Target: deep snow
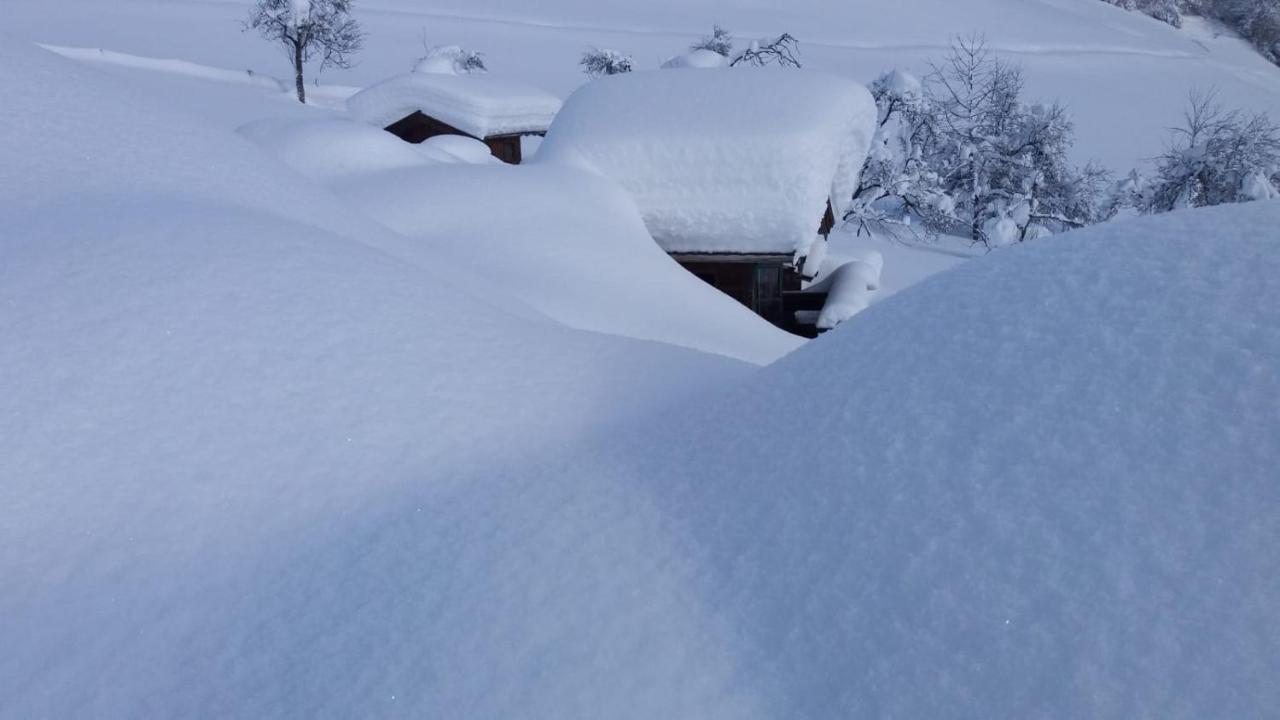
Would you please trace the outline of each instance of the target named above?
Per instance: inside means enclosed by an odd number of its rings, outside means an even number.
[[[717,401],[701,403],[658,432],[613,443],[597,473],[648,489],[666,520],[685,536],[684,553],[698,559],[701,600],[733,626],[739,675],[772,717],[1179,717],[1268,717],[1280,702],[1280,444],[1280,201],[1164,215],[1080,231],[978,259],[898,294],[800,349]],[[795,409],[775,422],[779,407]]]
[[[914,254],[931,262],[894,264],[908,249],[837,235],[832,254],[884,250],[883,302],[766,370],[665,345],[567,329],[548,308],[578,294],[573,264],[530,276],[484,262],[513,234],[394,203],[380,209],[354,192],[403,172],[462,209],[500,207],[483,189],[528,190],[513,168],[478,167],[371,135],[320,162],[310,148],[350,136],[354,125],[246,83],[193,78],[204,70],[70,63],[15,39],[0,45],[0,498],[0,717],[1206,717],[1268,717],[1280,703],[1279,583],[1280,345],[1276,201],[1172,215],[1078,232],[990,255],[908,289],[947,248]],[[1271,104],[1275,78],[1207,38],[1207,55],[1176,31],[1091,1],[974,0],[963,9],[1051,86],[1088,99],[1082,115],[1118,159],[1148,152],[1183,87],[1219,78],[1232,99]],[[490,4],[495,20],[439,19],[402,0],[368,0],[378,51],[340,82],[358,84],[408,69],[421,18],[464,41],[488,41],[492,57],[568,86],[582,44],[639,38],[658,60],[681,48],[707,8],[666,2],[606,9],[623,31],[565,27],[588,15],[585,3]],[[23,38],[188,59],[221,69],[280,60],[225,19],[243,4],[140,0],[100,3],[9,0],[5,26]],[[740,30],[763,33],[801,17],[794,31],[843,45],[806,45],[807,59],[881,66],[883,58],[919,58],[958,25],[953,4],[916,0],[843,24],[829,15],[742,5]],[[278,114],[294,118],[278,124],[276,157],[230,132],[251,119]],[[674,329],[732,315],[689,292]],[[672,311],[633,308],[623,325],[660,327]],[[605,186],[596,223],[631,222]],[[745,323],[720,338],[756,347],[773,342]],[[1159,97],[1149,113],[1117,113],[1140,89]],[[476,241],[428,245],[443,229],[473,229]],[[539,226],[566,228],[564,212],[549,204]],[[575,258],[597,234],[559,239]],[[890,36],[922,47],[868,47]]]
[[[14,44],[0,47],[0,83],[10,101],[0,112],[4,195],[0,210],[0,480],[0,717],[366,717],[426,710],[524,706],[532,714],[595,704],[579,681],[595,674],[601,697],[632,697],[629,686],[669,687],[684,702],[709,696],[724,660],[710,644],[683,665],[672,661],[684,641],[717,632],[680,590],[681,560],[663,551],[645,502],[622,490],[595,492],[534,474],[488,471],[683,396],[696,397],[746,372],[744,364],[667,346],[568,330],[496,291],[478,293],[445,270],[419,267],[381,251],[399,239],[239,139],[42,50]],[[637,560],[661,596],[652,604],[621,608],[606,589],[629,580]],[[585,623],[609,637],[619,651],[611,656],[592,634],[569,641]],[[549,651],[549,637],[554,671],[529,673]],[[93,115],[63,111],[92,104]]]

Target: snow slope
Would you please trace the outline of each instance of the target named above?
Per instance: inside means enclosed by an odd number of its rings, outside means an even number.
[[[440,272],[407,263],[373,247],[398,238],[236,137],[109,81],[108,77],[22,43],[0,44],[0,156],[0,338],[0,636],[0,717],[380,717],[447,709],[450,716],[542,715],[619,703],[620,716],[662,716],[670,703],[708,703],[717,698],[730,659],[720,653],[715,621],[684,592],[684,561],[667,550],[647,500],[619,487],[494,469],[680,397],[694,397],[745,373],[742,363],[665,346],[569,330],[532,312],[507,313]],[[630,603],[615,594],[641,566],[654,594]]]
[[[1280,703],[1280,446],[1280,201],[1152,217],[1080,231],[982,258],[895,295],[753,377],[749,384],[653,433],[603,452],[605,466],[648,490],[699,563],[702,601],[732,624],[743,684],[755,688],[767,713],[775,717],[1148,717],[1269,717]]]

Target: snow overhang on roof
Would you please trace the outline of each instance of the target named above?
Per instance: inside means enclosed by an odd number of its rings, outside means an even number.
[[[729,68],[716,70],[668,70],[640,72],[603,78],[583,86],[567,100],[539,151],[537,161],[576,165],[613,179],[632,194],[655,241],[669,252],[761,253],[782,254],[803,253],[814,239],[829,197],[839,217],[855,188],[876,126],[876,106],[869,92],[856,82],[836,76],[792,69]]]
[[[385,127],[419,111],[478,138],[506,135],[545,132],[562,104],[557,97],[535,87],[482,74],[454,75],[431,73],[410,73],[385,80],[354,95],[347,100],[348,112],[358,120]]]

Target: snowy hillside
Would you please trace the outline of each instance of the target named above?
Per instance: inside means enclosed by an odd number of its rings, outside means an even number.
[[[1217,87],[1228,104],[1280,113],[1280,71],[1239,40],[1217,36],[1193,19],[1184,30],[1093,0],[932,0],[764,3],[661,0],[653,3],[607,3],[565,0],[531,3],[514,0],[364,0],[355,6],[369,38],[354,70],[327,72],[323,82],[360,87],[409,70],[421,54],[423,33],[434,44],[459,43],[483,52],[491,71],[544,87],[563,97],[584,80],[576,62],[588,46],[615,48],[634,55],[640,67],[655,67],[719,22],[746,38],[788,31],[798,36],[807,67],[844,74],[866,83],[895,66],[922,73],[928,60],[942,57],[953,35],[984,31],[994,46],[1026,67],[1029,96],[1066,102],[1078,123],[1078,160],[1096,159],[1122,172],[1163,149],[1164,129],[1177,120],[1189,89]],[[53,44],[102,48],[155,58],[174,58],[215,67],[285,76],[287,65],[276,49],[237,28],[249,5],[248,0],[116,0],[108,4],[86,0],[8,0],[5,32],[15,37]],[[129,80],[183,96],[183,104],[215,116],[237,114],[230,128],[267,113],[260,101],[253,111],[234,113],[226,87],[131,70],[120,72]],[[282,102],[265,104],[290,113]]]

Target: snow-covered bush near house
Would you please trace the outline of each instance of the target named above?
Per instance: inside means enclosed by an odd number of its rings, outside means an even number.
[[[626,464],[612,455],[581,473],[624,477],[648,489],[692,556],[701,558],[703,599],[735,628],[739,678],[773,717],[1266,717],[1280,704],[1274,669],[1280,660],[1280,522],[1280,312],[1280,204],[1275,201],[1175,213],[1088,228],[985,256],[885,300],[760,373],[730,395],[622,445]],[[761,422],[800,399],[792,420]]]
[[[426,46],[424,55],[417,60],[412,72],[451,75],[464,75],[488,72],[480,53],[462,48],[456,45],[431,47]]]
[[[522,83],[489,75],[456,75],[425,72],[416,72],[393,77],[373,85],[351,96],[346,103],[352,117],[379,127],[384,127],[419,111],[476,137],[545,131],[560,108],[560,100],[549,93]]]
[[[653,238],[667,251],[793,252],[806,250],[813,239],[829,197],[840,215],[856,184],[875,126],[875,104],[866,90],[855,83],[827,74],[771,68],[752,68],[717,73],[648,71],[603,78],[583,86],[566,101],[538,153],[537,163],[575,166],[617,181],[634,199]],[[761,98],[770,98],[765,113]]]
[[[267,122],[252,123],[240,131],[304,174],[320,182],[365,215],[395,232],[406,244],[393,250],[398,257],[426,268],[449,268],[459,281],[511,295],[530,308],[572,327],[666,342],[760,363],[769,362],[797,347],[799,339],[778,330],[677,265],[653,242],[631,198],[611,181],[571,168],[538,164],[513,166],[485,161],[481,167],[459,166],[456,159],[434,160],[388,134],[368,128],[400,144],[415,162],[407,164],[401,154],[390,156],[384,170],[366,166],[353,173],[341,152],[331,156],[326,147],[309,143],[318,132],[312,123]],[[343,144],[331,121],[320,128],[338,144]],[[350,131],[352,149],[361,147],[364,129]],[[484,146],[464,137],[455,141],[474,144],[477,157]],[[437,143],[427,141],[428,149],[437,152]]]

